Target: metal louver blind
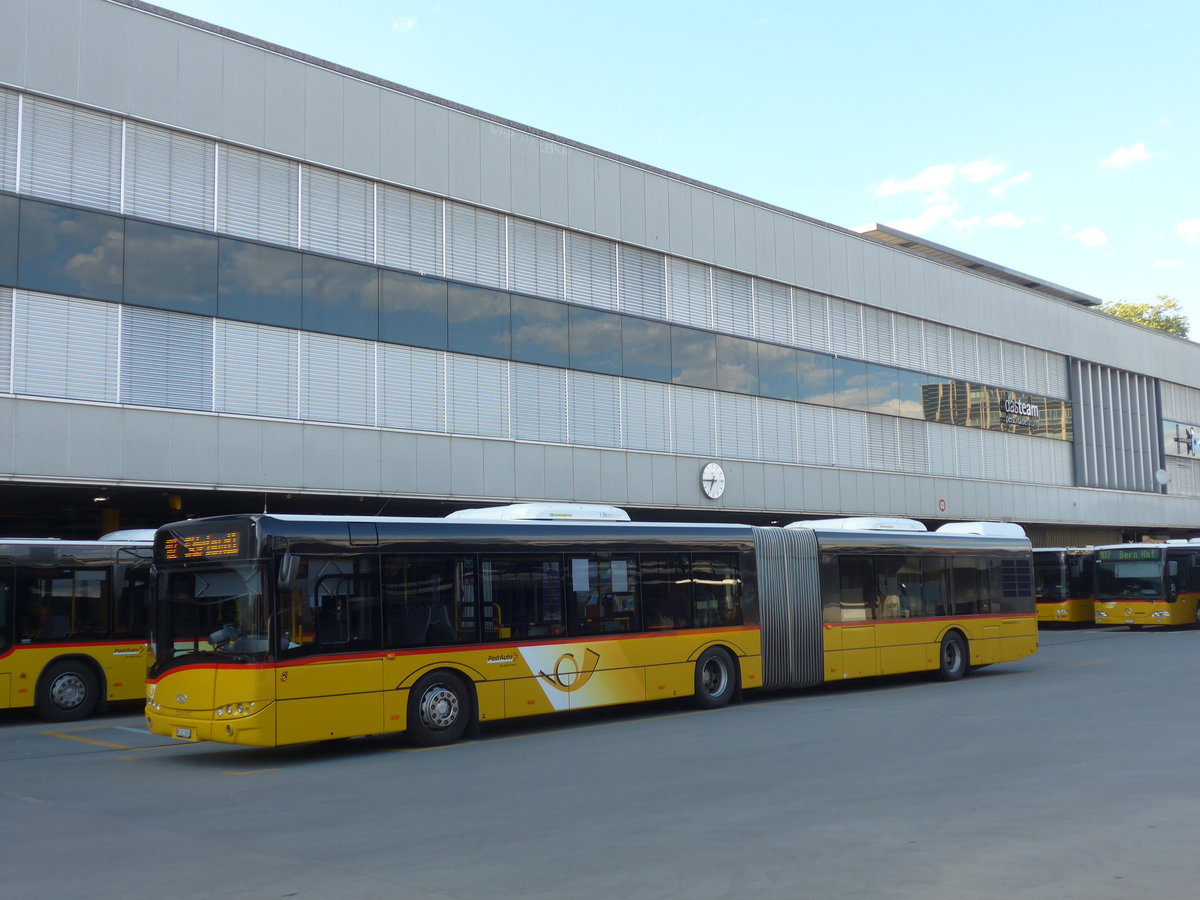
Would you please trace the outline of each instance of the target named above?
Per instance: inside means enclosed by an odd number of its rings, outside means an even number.
[[[447,202],[446,273],[448,277],[469,283],[505,289],[507,278],[505,253],[506,247],[506,230],[504,216],[456,203]]]
[[[513,290],[540,297],[552,299],[563,299],[565,295],[563,232],[559,228],[517,219],[510,219],[508,232],[509,286]]]
[[[859,359],[863,358],[863,337],[861,311],[862,307],[858,304],[845,301],[835,298],[828,298],[829,318],[830,351],[836,355],[843,355]]]
[[[830,350],[829,331],[829,317],[828,298],[798,289],[793,289],[792,294],[794,313],[794,339],[796,346],[819,351],[826,351]]]
[[[716,403],[715,430],[715,454],[722,457],[755,460],[761,458],[760,433],[755,398],[735,394],[717,393],[712,395]]]
[[[121,400],[126,403],[178,409],[211,410],[213,397],[212,364],[212,319],[171,312],[125,306],[121,322]]]
[[[374,262],[374,188],[371,182],[356,177],[305,166],[301,176],[301,247],[330,255],[368,262]]]
[[[220,181],[217,222],[219,231],[252,239],[289,246],[297,246],[299,164],[256,152],[222,145],[218,149]]]
[[[561,443],[566,442],[566,370],[515,363],[511,365],[511,385],[512,435],[514,439]]]
[[[926,422],[907,419],[897,419],[897,446],[899,453],[899,466],[901,471],[917,474],[930,474],[927,424]]]
[[[1039,392],[1039,386],[1031,385],[1026,366],[1026,354],[1023,346],[1009,342],[1001,342],[1004,381],[998,383],[1008,385],[1017,389]]]
[[[759,416],[762,452],[762,458],[768,461],[788,463],[800,462],[796,431],[797,405],[781,401],[763,399],[759,401]]]
[[[620,380],[616,377],[573,371],[568,374],[568,437],[572,444],[612,448],[622,447],[622,423],[620,397]]]
[[[836,466],[855,469],[868,469],[867,439],[867,413],[841,409],[831,409],[832,419]]]
[[[958,378],[973,381],[979,381],[979,359],[976,335],[956,328],[950,328],[951,335],[953,375]]]
[[[122,125],[118,118],[27,95],[23,103],[25,120],[22,127],[20,178],[20,192],[109,211],[119,211],[121,191]]]
[[[710,284],[710,271],[707,266],[673,258],[666,258],[667,317],[670,321],[710,330],[713,326]]]
[[[876,415],[867,415],[864,424],[866,435],[867,466],[872,470],[890,472],[897,472],[900,468],[897,423],[903,420],[891,417]]]
[[[964,475],[959,466],[960,455],[957,450],[956,433],[962,430],[955,426],[932,423],[925,423],[927,428],[930,470],[944,477],[960,477]]]
[[[138,123],[129,123],[126,132],[126,174],[124,211],[129,214],[196,228],[211,229],[214,223],[215,146],[213,142]]]
[[[118,401],[118,335],[120,306],[111,303],[69,299],[15,290],[13,324],[13,393],[107,402]]]
[[[305,332],[300,335],[299,395],[301,419],[359,425],[375,425],[374,406],[374,344],[368,341]]]
[[[925,371],[926,367],[923,338],[923,329],[921,320],[900,314],[893,314],[893,326],[895,338],[896,365],[903,368]]]
[[[506,438],[510,437],[509,418],[509,363],[505,361],[449,354],[448,359],[447,389],[448,403],[447,417],[450,433]]]
[[[891,312],[868,306],[861,306],[863,340],[863,358],[869,361],[885,364],[890,366],[896,364],[895,338],[893,330],[893,316]]]
[[[964,478],[975,478],[1002,479],[1002,473],[988,473],[984,456],[984,432],[980,430],[947,426],[954,429],[954,441],[956,453],[958,476]]]
[[[632,449],[670,452],[671,448],[670,394],[668,385],[629,379],[622,382],[622,421],[624,425],[623,439],[625,448]]]
[[[378,186],[377,252],[379,264],[429,275],[443,275],[443,230],[442,201],[436,198],[388,186]]]
[[[932,374],[951,376],[955,375],[952,361],[950,327],[943,324],[926,321],[923,323],[924,333],[925,361],[925,369]]]
[[[982,444],[982,458],[983,468],[978,477],[987,476],[990,480],[1006,481],[1012,480],[1008,447],[1009,436],[997,432],[979,431]]]
[[[835,461],[833,430],[832,409],[801,404],[797,408],[797,423],[799,460],[802,464],[832,466]]]
[[[755,335],[753,302],[754,290],[754,281],[748,276],[717,269],[713,271],[713,302],[715,327],[718,331],[750,337]]]
[[[446,395],[445,352],[385,344],[378,344],[378,413],[380,426],[438,433],[446,431]]]
[[[711,455],[715,453],[714,423],[717,419],[714,410],[714,392],[673,386],[671,400],[671,418],[673,450],[676,454]]]
[[[19,99],[17,94],[0,88],[0,190],[17,192],[16,172]]]
[[[295,419],[299,417],[297,368],[298,348],[298,333],[287,329],[218,319],[216,323],[215,348],[215,410],[221,412]]]
[[[1007,370],[1005,352],[1005,342],[985,335],[975,335],[977,350],[979,380],[987,384],[999,385],[1015,389],[1024,389],[1025,383],[1022,372],[1019,381],[1015,371],[1010,375]]]
[[[566,299],[575,303],[611,310],[617,308],[617,246],[612,242],[570,232],[566,232]]]
[[[1050,397],[1065,398],[1069,397],[1069,368],[1068,358],[1062,355],[1045,351],[1038,350],[1029,352],[1035,352],[1044,359],[1044,365],[1040,371],[1044,373],[1040,388],[1040,392]]]
[[[618,246],[619,307],[623,312],[661,320],[666,320],[666,275],[665,258],[660,254],[623,246]]]
[[[7,393],[12,392],[11,366],[12,354],[12,334],[13,292],[11,288],[0,288],[0,392]]]
[[[793,343],[791,292],[788,286],[759,280],[754,283],[756,308],[755,323],[755,335],[758,339],[783,344]]]

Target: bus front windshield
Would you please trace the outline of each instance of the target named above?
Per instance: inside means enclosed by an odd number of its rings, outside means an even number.
[[[176,665],[189,658],[217,655],[229,661],[240,662],[258,661],[265,658],[269,647],[267,621],[260,568],[250,563],[166,570],[160,574],[159,620],[155,624],[158,666]]]
[[[1124,599],[1149,599],[1163,596],[1162,561],[1157,559],[1127,560],[1102,560],[1096,563],[1096,589],[1097,599],[1109,600]]]
[[[1057,560],[1047,562],[1035,561],[1034,571],[1036,600],[1045,602],[1054,601],[1061,601],[1067,599],[1067,590],[1065,566]]]

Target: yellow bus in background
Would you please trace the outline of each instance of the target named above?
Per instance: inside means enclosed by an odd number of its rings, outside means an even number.
[[[910,520],[820,520],[781,528],[723,524],[634,523],[620,509],[579,505],[527,504],[456,513],[444,519],[333,518],[258,514],[195,520],[163,526],[156,535],[155,661],[146,685],[149,730],[175,738],[270,746],[400,731],[420,746],[453,742],[479,723],[565,710],[687,696],[706,708],[724,706],[745,690],[799,688],[825,681],[929,670],[948,680],[961,678],[973,666],[1019,659],[1037,651],[1030,544],[1016,526],[965,525],[937,534]]]
[[[0,708],[35,708],[42,717],[53,722],[83,719],[108,702],[143,698],[148,665],[147,649],[151,547],[153,530],[114,532],[97,541],[0,538]]]
[[[1093,623],[1095,618],[1094,575],[1094,547],[1082,548],[1034,548],[1033,553],[1037,622],[1082,623]]]
[[[1094,612],[1096,624],[1114,626],[1125,625],[1135,630],[1147,625],[1175,626],[1196,624],[1200,619],[1200,542],[1173,540],[1165,543],[1153,544],[1142,543],[1105,546],[1095,548],[1095,597]]]

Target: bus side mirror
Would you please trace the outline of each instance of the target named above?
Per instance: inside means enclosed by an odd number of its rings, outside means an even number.
[[[280,591],[291,591],[295,586],[297,578],[299,560],[289,552],[284,554],[280,561],[277,576],[277,586]]]

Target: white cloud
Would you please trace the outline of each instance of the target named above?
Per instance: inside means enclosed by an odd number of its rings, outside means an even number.
[[[947,165],[929,167],[914,177],[905,181],[897,181],[889,176],[876,190],[876,195],[882,197],[909,192],[925,193],[945,188],[953,182],[956,174],[953,166]]]
[[[416,27],[416,20],[405,17],[401,17],[394,20],[391,24],[391,28],[395,31],[402,33],[406,33],[412,30]]]
[[[1020,228],[1027,224],[1029,220],[1017,216],[1011,212],[1004,212],[987,217],[986,221],[987,225],[991,227],[1005,227]]]
[[[957,230],[966,230],[974,227],[982,223],[981,217],[976,215],[968,217],[963,219],[951,220],[950,225]]]
[[[1113,151],[1108,157],[1101,161],[1100,166],[1104,167],[1123,168],[1138,162],[1146,161],[1150,156],[1144,144],[1139,142],[1127,148],[1119,148]]]
[[[957,211],[957,204],[948,203],[928,206],[916,217],[890,221],[887,225],[905,232],[916,235],[922,234],[939,223],[948,219]]]
[[[1165,268],[1175,268],[1181,266],[1181,261],[1175,260],[1159,259],[1154,262],[1154,267]]]
[[[1007,167],[989,158],[982,160],[971,162],[961,168],[958,173],[970,181],[978,183],[989,180],[1002,172]]]
[[[1000,182],[988,189],[991,194],[996,197],[1001,197],[1011,187],[1025,182],[1030,179],[1031,174],[1028,170]]]
[[[1093,225],[1073,234],[1067,234],[1071,239],[1077,240],[1084,245],[1089,247],[1100,246],[1107,243],[1107,237],[1101,229],[1097,226]]]
[[[1200,219],[1190,219],[1179,223],[1176,227],[1177,233],[1189,244],[1200,242]]]

